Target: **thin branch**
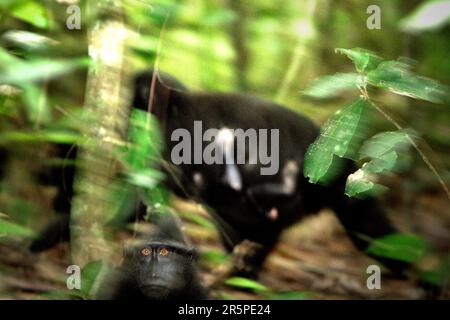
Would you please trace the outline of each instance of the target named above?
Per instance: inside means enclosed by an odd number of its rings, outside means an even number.
[[[419,146],[409,134],[405,132],[407,139],[416,150],[422,159],[428,167],[433,173],[445,192],[450,201],[450,191],[448,187],[445,182],[429,159],[422,150]],[[365,81],[363,86],[359,88],[366,101],[387,119],[391,123],[399,130],[405,129],[394,119],[379,106],[372,101],[368,93],[365,83]]]

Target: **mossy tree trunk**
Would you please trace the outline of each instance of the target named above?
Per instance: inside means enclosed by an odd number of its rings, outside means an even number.
[[[81,267],[92,261],[110,261],[112,255],[111,244],[104,224],[111,215],[111,210],[108,199],[109,189],[117,174],[117,166],[113,156],[113,151],[123,140],[128,124],[130,95],[128,81],[129,77],[125,54],[128,31],[123,22],[121,0],[99,0],[88,2],[87,13],[95,13],[96,18],[92,25],[88,26],[88,32],[89,54],[92,60],[88,75],[85,100],[85,110],[91,120],[86,126],[85,136],[87,143],[80,146],[77,160],[79,165],[75,183],[75,196],[72,204],[71,227],[71,249],[73,262]]]

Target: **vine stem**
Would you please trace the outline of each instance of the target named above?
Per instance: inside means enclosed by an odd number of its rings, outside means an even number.
[[[409,134],[405,132],[407,139],[416,150],[422,159],[428,167],[433,173],[445,192],[450,201],[450,191],[448,187],[443,179],[440,175],[435,167],[419,146]],[[391,123],[399,130],[405,129],[394,119],[386,112],[379,106],[371,100],[367,90],[364,82],[363,86],[359,88],[366,101],[387,119]]]

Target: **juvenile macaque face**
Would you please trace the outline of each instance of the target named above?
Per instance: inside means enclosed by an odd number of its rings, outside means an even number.
[[[150,243],[129,246],[125,248],[125,254],[124,267],[134,279],[137,286],[142,292],[144,296],[150,299],[163,299],[182,291],[188,286],[190,280],[188,276],[195,256],[193,250],[188,249],[180,245],[169,245],[164,243],[152,242]]]

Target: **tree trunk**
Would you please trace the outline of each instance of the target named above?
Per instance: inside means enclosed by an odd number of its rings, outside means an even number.
[[[111,215],[111,210],[108,204],[108,188],[117,175],[117,166],[113,156],[113,150],[117,145],[124,138],[128,123],[129,111],[129,91],[128,78],[125,57],[125,44],[128,32],[123,22],[121,0],[98,0],[87,2],[88,10],[96,13],[97,19],[89,28],[89,54],[92,60],[88,75],[85,100],[85,110],[92,120],[86,126],[85,135],[87,143],[80,146],[78,150],[78,170],[75,182],[75,196],[72,203],[71,222],[71,249],[73,262],[81,267],[92,261],[110,261],[112,250],[104,224]]]

